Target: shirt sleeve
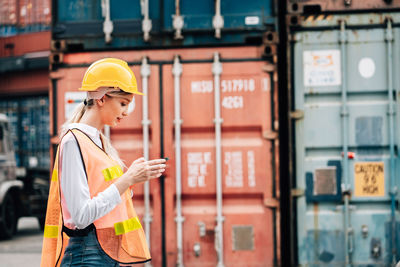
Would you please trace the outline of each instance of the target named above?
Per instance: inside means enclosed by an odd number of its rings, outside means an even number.
[[[102,217],[114,209],[117,204],[121,203],[121,197],[118,190],[114,184],[111,185],[95,197],[91,198],[83,163],[79,149],[76,140],[72,137],[67,140],[63,143],[61,152],[62,162],[60,184],[64,199],[73,223],[74,223],[77,228],[82,229],[86,227],[98,219]]]

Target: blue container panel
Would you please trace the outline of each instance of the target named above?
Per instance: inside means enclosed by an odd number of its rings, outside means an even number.
[[[18,32],[18,28],[14,25],[0,25],[0,37],[7,37],[16,35]]]
[[[400,161],[396,151],[391,161],[390,146],[389,87],[388,44],[386,40],[385,21],[378,18],[386,14],[370,15],[334,16],[331,20],[308,22],[314,31],[297,32],[294,47],[294,87],[295,109],[303,111],[304,117],[295,121],[296,173],[296,187],[305,191],[304,196],[297,198],[297,229],[299,262],[301,266],[345,266],[345,259],[348,254],[345,241],[344,212],[344,197],[342,193],[342,186],[346,181],[346,174],[350,190],[349,214],[351,231],[349,237],[349,243],[353,251],[351,255],[352,266],[389,266],[392,261],[392,239],[396,238],[396,260],[400,259],[400,239],[399,235],[400,215],[398,210],[391,207],[391,190],[400,184]],[[366,162],[383,162],[383,195],[366,195],[356,194],[357,181],[355,175],[355,165]],[[394,39],[391,71],[395,74],[392,78],[394,99],[392,103],[397,112],[394,118],[394,144],[396,150],[400,141],[398,128],[400,123],[399,106],[396,97],[399,83],[400,41],[400,28],[393,28]],[[348,128],[346,134],[348,142],[348,151],[354,152],[348,162],[348,170],[344,170],[342,153],[343,147],[342,94],[344,82],[347,93]],[[361,27],[346,30],[345,56],[343,64],[336,59],[341,60],[340,31],[323,28],[318,32],[317,26],[337,26],[337,21],[345,19],[347,24],[358,22]],[[336,185],[328,184],[331,188],[337,188],[329,193],[317,193],[319,184],[325,177],[318,172],[322,170],[327,171],[336,169],[335,176],[331,172],[330,181],[335,181]],[[396,220],[395,232],[391,230],[392,210]],[[391,162],[394,162],[394,183],[391,183]],[[390,14],[396,23],[400,21],[399,14]],[[371,26],[369,21],[376,21],[381,25]]]
[[[340,209],[329,211],[319,211],[318,203],[312,209],[308,211],[304,217],[310,223],[304,228],[305,236],[299,244],[299,258],[308,263],[308,266],[345,266],[345,257],[343,223],[343,217]],[[353,266],[389,266],[388,264],[391,260],[391,245],[390,232],[390,221],[387,220],[390,218],[390,213],[382,211],[385,207],[377,207],[366,210],[359,210],[352,212],[351,225],[356,231],[353,238],[354,244],[353,258],[364,259],[364,263],[361,261],[355,262]],[[381,249],[372,257],[371,252],[376,244]],[[358,232],[358,229],[368,228],[368,233],[364,236]],[[400,224],[397,224],[397,229],[400,230]],[[396,246],[400,246],[399,241]]]
[[[30,98],[4,100],[0,101],[0,113],[5,113],[8,117],[14,146],[17,164],[19,166],[28,168],[32,167],[44,169],[48,169],[50,166],[49,150],[50,146],[49,123],[49,103],[47,97],[28,97]],[[34,157],[37,161],[37,166],[32,166],[30,163],[30,158]]]
[[[184,25],[182,31],[184,38],[180,40],[174,40],[173,17],[175,13],[175,0],[149,0],[149,17],[152,25],[149,42],[143,40],[142,22],[144,17],[141,9],[140,0],[128,1],[130,0],[110,1],[110,18],[113,24],[112,43],[105,43],[103,28],[104,18],[102,14],[101,1],[57,0],[55,21],[52,29],[54,40],[67,40],[67,44],[73,45],[74,49],[83,50],[100,50],[130,48],[144,48],[164,46],[218,45],[231,44],[261,43],[263,33],[268,30],[275,30],[276,21],[274,10],[273,1],[265,1],[257,0],[244,4],[239,1],[221,1],[221,10],[224,21],[221,39],[216,39],[212,22],[215,12],[215,4],[213,0],[201,1],[180,1],[180,12],[184,20]]]
[[[82,22],[101,21],[101,1],[97,1],[87,0],[84,1],[80,0],[57,0],[57,22]]]
[[[221,1],[221,14],[224,19],[224,28],[233,29],[242,29],[248,27],[262,27],[264,23],[267,24],[275,24],[275,16],[272,1],[266,1],[257,0],[253,1],[250,1],[245,4],[241,1]],[[180,1],[180,12],[184,20],[184,30],[203,29],[213,29],[212,21],[215,14],[215,0],[208,0],[204,1]],[[172,17],[175,13],[175,1],[165,1],[165,7],[164,24],[167,30],[173,30],[172,23]],[[259,23],[251,25],[246,24],[246,17],[253,17],[255,16],[259,18]]]

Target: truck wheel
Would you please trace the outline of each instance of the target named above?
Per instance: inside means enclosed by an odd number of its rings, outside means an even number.
[[[0,239],[9,239],[12,237],[16,230],[16,212],[15,208],[16,208],[14,200],[11,194],[6,194],[3,201],[2,205],[0,207]]]

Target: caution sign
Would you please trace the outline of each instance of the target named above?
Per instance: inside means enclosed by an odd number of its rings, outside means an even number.
[[[384,162],[359,162],[354,164],[354,168],[355,190],[354,195],[357,197],[377,197],[384,196],[385,192],[384,183]]]

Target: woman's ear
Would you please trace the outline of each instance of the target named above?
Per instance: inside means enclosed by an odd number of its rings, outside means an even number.
[[[98,99],[96,99],[97,104],[101,107],[102,106],[105,104],[105,94],[102,98]]]

